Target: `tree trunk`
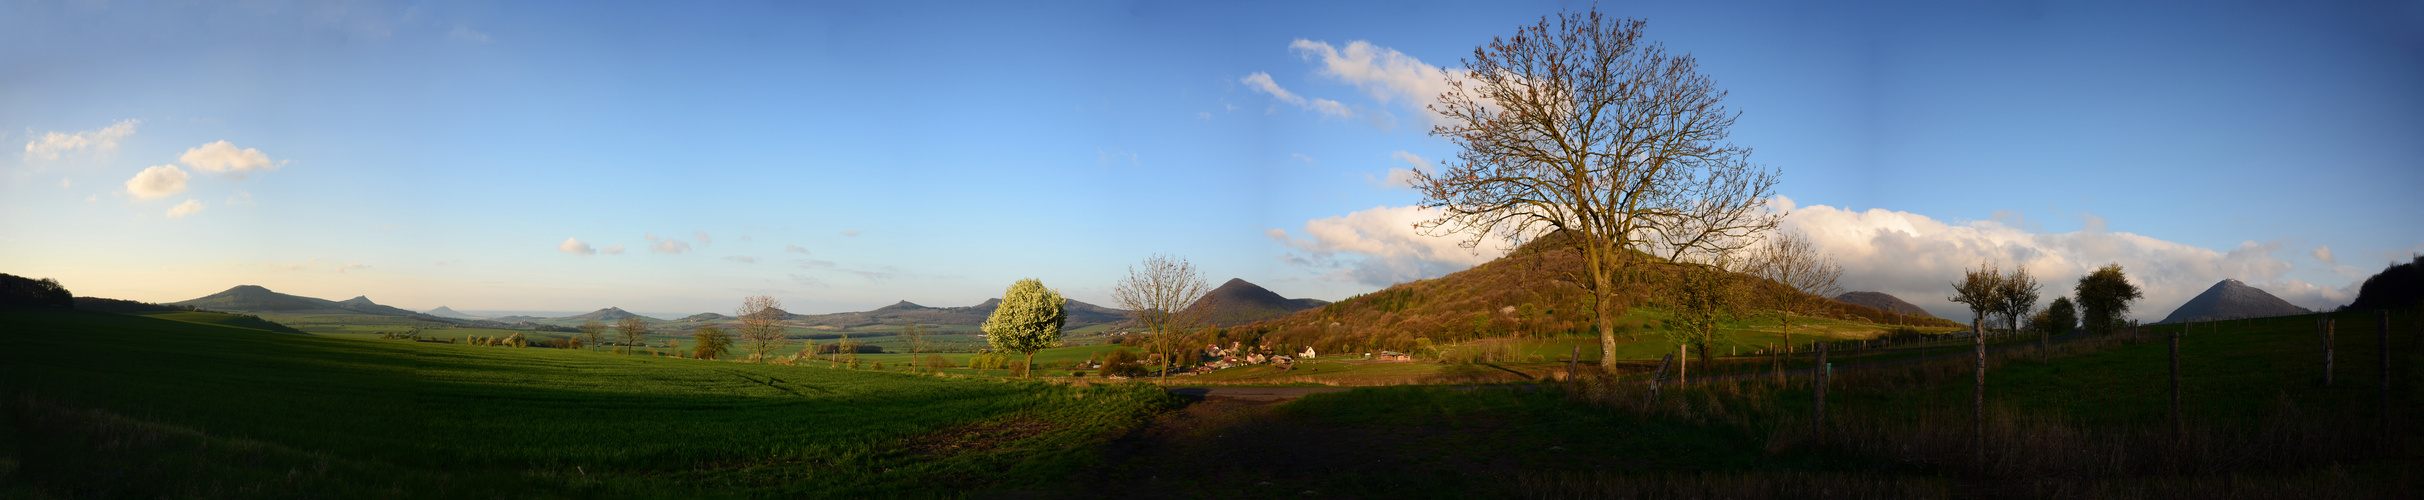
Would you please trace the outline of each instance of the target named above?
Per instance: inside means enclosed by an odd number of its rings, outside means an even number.
[[[1022,378],[1032,378],[1032,372],[1033,366],[1032,359],[1035,353],[1031,352],[1027,352],[1025,358],[1025,363],[1021,366],[1022,370]]]
[[[1649,395],[1651,402],[1655,403],[1660,396],[1662,387],[1665,381],[1669,367],[1678,361],[1672,354],[1662,356],[1662,360],[1650,381],[1650,393]]]
[[[1579,344],[1573,347],[1569,362],[1569,368],[1567,372],[1566,380],[1571,382],[1577,379],[1578,361],[1579,363]]]
[[[1678,384],[1688,383],[1688,366],[1689,352],[1688,345],[1678,345],[1678,355],[1676,359],[1676,380]]]
[[[1616,340],[1614,336],[1613,322],[1615,318],[1611,317],[1613,291],[1605,278],[1600,277],[1598,286],[1594,291],[1597,322],[1602,348],[1602,358],[1599,363],[1605,370],[1614,371],[1617,360],[1613,353],[1616,349]]]

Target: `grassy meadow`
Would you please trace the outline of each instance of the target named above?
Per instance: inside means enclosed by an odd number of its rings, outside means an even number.
[[[11,309],[0,355],[0,387],[14,433],[1,446],[0,480],[9,496],[320,496],[376,484],[390,496],[437,496],[457,487],[515,497],[514,491],[615,495],[660,495],[933,491],[921,478],[986,472],[967,486],[1018,484],[1062,474],[1091,460],[1076,444],[1097,440],[1174,401],[1155,387],[1081,387],[545,349],[517,349],[274,333],[179,320],[75,311]],[[290,473],[228,479],[158,468],[223,473],[225,454],[240,452],[253,459],[311,464]],[[1000,433],[973,450],[937,444],[933,435],[951,428]],[[185,478],[127,486],[112,477],[139,473]]]

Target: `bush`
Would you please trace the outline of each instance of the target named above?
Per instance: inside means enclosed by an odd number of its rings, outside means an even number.
[[[1135,352],[1127,349],[1117,349],[1107,356],[1100,371],[1103,376],[1136,377],[1142,376],[1147,372],[1147,368],[1138,362],[1138,357]]]
[[[926,368],[931,369],[937,369],[952,368],[957,367],[951,361],[938,354],[928,354],[924,359],[923,363]]]

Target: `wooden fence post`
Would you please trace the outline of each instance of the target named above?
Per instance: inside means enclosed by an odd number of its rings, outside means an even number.
[[[1828,350],[1826,344],[1820,343],[1816,345],[1816,362],[1813,367],[1814,373],[1814,398],[1813,433],[1823,433],[1823,425],[1826,403],[1826,391],[1831,374],[1827,364]]]
[[[1651,380],[1650,389],[1650,400],[1653,404],[1659,399],[1662,386],[1665,380],[1669,367],[1676,361],[1673,354],[1663,355],[1660,363]]]
[[[2175,330],[2172,335],[2170,341],[2170,396],[2171,424],[2175,439],[2183,437],[2184,433],[2181,404],[2181,363],[2180,352],[2182,332]]]
[[[2336,321],[2327,317],[2324,323],[2324,329],[2322,337],[2324,358],[2324,364],[2323,385],[2327,387],[2332,384],[2333,378]]]
[[[1982,325],[1974,321],[1973,330],[1975,362],[1975,381],[1973,391],[1973,444],[1976,451],[1977,462],[1982,469],[1985,465],[1983,414],[1983,395],[1986,370],[1984,364],[1985,352],[1984,337]]]
[[[1676,383],[1681,384],[1688,383],[1688,344],[1682,344],[1678,346],[1678,352],[1676,358]]]

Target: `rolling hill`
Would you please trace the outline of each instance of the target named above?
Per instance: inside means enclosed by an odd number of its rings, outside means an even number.
[[[2264,291],[2247,285],[2235,279],[2224,279],[2176,309],[2159,324],[2297,315],[2312,312],[2303,308],[2295,306]]]
[[[293,314],[332,313],[351,313],[394,316],[426,316],[416,312],[378,304],[365,297],[359,296],[343,301],[336,301],[278,293],[263,287],[252,285],[241,285],[209,296],[165,304],[175,306],[186,306],[219,311],[244,312],[273,312]]]
[[[440,317],[460,319],[486,319],[482,317],[471,315],[457,311],[445,306],[440,307],[424,312],[424,314]]]
[[[1194,315],[1215,326],[1233,326],[1286,316],[1297,311],[1324,306],[1330,302],[1314,299],[1289,299],[1245,280],[1233,278],[1205,295],[1186,309],[1185,313]]]
[[[564,322],[579,323],[594,320],[603,323],[615,323],[626,317],[637,317],[649,322],[663,322],[664,320],[643,316],[623,310],[618,307],[609,307],[588,313],[560,318],[553,318],[554,322]]]
[[[1919,307],[1892,295],[1880,292],[1857,291],[1844,293],[1834,298],[1836,301],[1873,308],[1886,312],[1922,317],[1934,317],[1930,313]]]
[[[1578,252],[1565,245],[1560,234],[1532,241],[1500,258],[1438,278],[1408,282],[1289,315],[1232,328],[1260,332],[1265,344],[1310,345],[1322,350],[1365,348],[1408,349],[1424,340],[1437,344],[1510,334],[1526,335],[1590,334],[1596,318],[1589,294],[1562,279],[1583,265]],[[1863,305],[1836,302],[1813,315],[1824,318],[1880,324],[1953,327],[1958,325],[1944,319],[1903,315]],[[1620,289],[1610,306],[1619,312],[1641,305],[1656,305],[1659,292],[1652,285],[1632,284]],[[1619,333],[1658,328],[1661,321],[1652,315],[1616,319]],[[1634,252],[1653,276],[1671,275],[1679,266]],[[1773,282],[1743,275],[1759,294],[1794,293]]]

